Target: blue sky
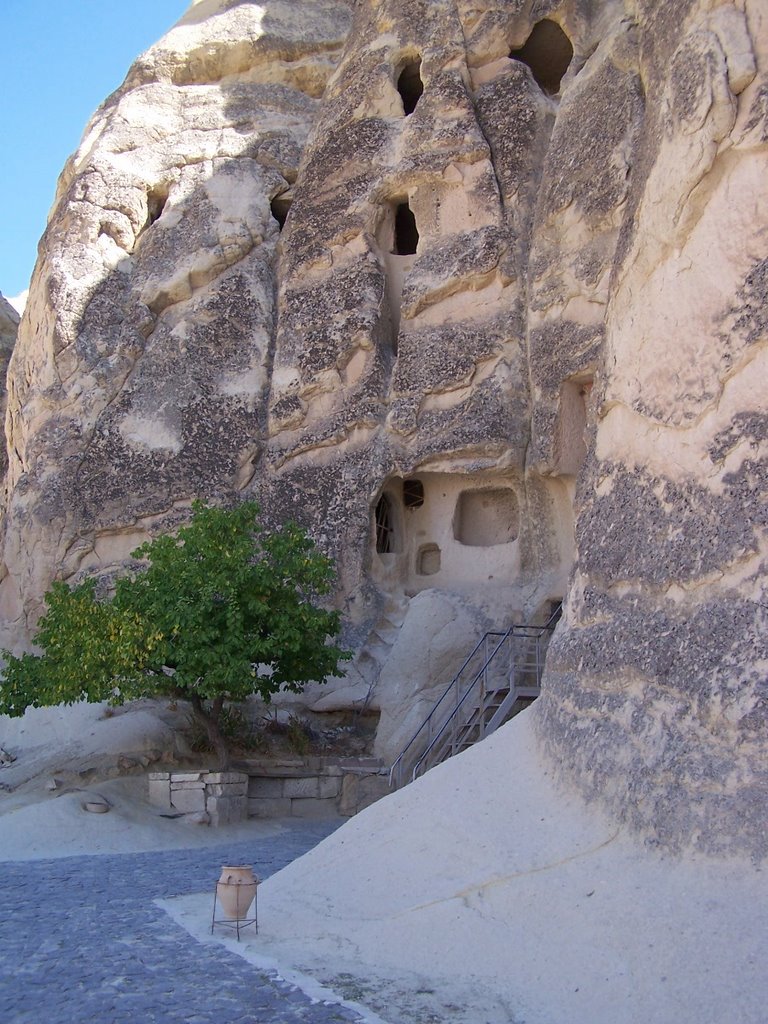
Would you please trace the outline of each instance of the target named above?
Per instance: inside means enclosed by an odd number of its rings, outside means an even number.
[[[56,180],[68,155],[76,149],[87,121],[100,102],[121,83],[132,61],[176,22],[190,4],[187,0],[2,0],[2,56],[0,70],[0,292],[11,297],[26,289],[34,266],[37,243],[43,231],[55,191]]]

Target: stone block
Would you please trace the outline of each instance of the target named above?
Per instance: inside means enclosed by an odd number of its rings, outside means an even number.
[[[210,816],[210,824],[215,827],[237,823],[245,820],[248,814],[248,799],[244,796],[238,797],[213,797],[208,799],[206,808]]]
[[[391,792],[387,776],[372,775],[364,777],[360,780],[360,785],[358,793],[358,801],[355,813],[357,813],[386,796]]]
[[[338,776],[318,777],[318,797],[322,799],[334,799],[338,797],[341,791],[342,776]]]
[[[170,782],[170,788],[172,792],[187,790],[205,790],[205,784],[201,781],[178,781],[173,777]]]
[[[170,773],[166,772],[152,772],[148,774],[149,782],[155,781],[170,780]]]
[[[173,783],[192,782],[196,781],[200,783],[202,772],[175,772],[171,774],[171,779]]]
[[[202,780],[207,784],[247,784],[248,778],[247,774],[239,772],[209,772],[202,775]]]
[[[283,796],[284,779],[270,778],[252,777],[249,782],[248,791],[249,798],[256,798],[275,799]]]
[[[196,789],[181,789],[171,792],[170,798],[172,807],[181,812],[188,813],[199,811],[204,811],[206,808],[205,793],[203,788]]]
[[[154,778],[150,775],[149,784],[149,804],[170,810],[171,806],[170,785],[168,775],[164,778]]]
[[[319,779],[315,776],[306,778],[286,779],[284,783],[284,796],[292,798],[315,798],[319,797]]]
[[[298,798],[290,800],[291,808],[290,813],[292,817],[307,819],[324,819],[337,817],[339,812],[335,800],[327,799]]]
[[[248,794],[248,785],[247,780],[237,783],[222,784],[216,783],[212,783],[206,784],[206,793],[208,797],[246,797]]]
[[[338,812],[343,816],[352,816],[390,792],[387,776],[377,775],[362,775],[354,773],[344,775],[338,807]]]
[[[355,814],[357,809],[360,775],[348,774],[343,777],[340,799],[338,806],[339,813],[343,816],[351,816]]]
[[[272,818],[287,817],[291,815],[291,800],[284,798],[268,799],[270,798],[248,798],[248,813],[250,817],[259,818]]]

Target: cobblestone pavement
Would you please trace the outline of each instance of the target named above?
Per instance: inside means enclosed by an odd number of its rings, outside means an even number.
[[[329,1024],[362,1020],[354,1011],[336,1004],[313,1001],[294,987],[263,972],[217,944],[198,944],[153,903],[154,899],[211,890],[223,863],[251,863],[263,879],[321,841],[336,825],[322,822],[295,822],[278,835],[202,849],[118,855],[83,856],[39,861],[0,863],[0,1023],[5,1024],[299,1024]]]

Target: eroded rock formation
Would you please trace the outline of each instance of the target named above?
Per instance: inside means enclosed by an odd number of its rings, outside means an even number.
[[[275,308],[275,247],[280,233],[269,202],[288,189],[350,21],[347,5],[319,0],[296,11],[296,4],[197,3],[167,36],[134,64],[123,86],[105,102],[88,126],[81,147],[65,167],[33,283],[11,375],[8,493],[2,615],[17,639],[27,632],[52,574],[112,570],[151,531],[171,524],[194,496],[230,499],[252,480],[261,442]]]
[[[0,412],[4,418],[7,405],[6,380],[7,369],[17,337],[19,321],[19,316],[16,310],[0,293]],[[0,465],[4,473],[7,464],[4,444],[0,450]]]
[[[168,35],[136,62],[123,85],[97,112],[61,181],[10,372],[4,566],[0,600],[8,642],[25,644],[52,576],[115,572],[140,540],[180,521],[194,496],[226,501],[256,493],[270,519],[299,518],[337,559],[348,640],[359,653],[346,679],[308,695],[316,710],[364,706],[381,711],[378,750],[391,758],[437,686],[448,679],[478,631],[515,619],[540,620],[563,598],[567,609],[551,647],[544,695],[534,709],[541,739],[567,778],[663,843],[766,852],[765,548],[766,168],[768,161],[768,26],[759,2],[658,4],[612,0],[429,0],[267,0],[259,4],[200,0]]]
[[[746,14],[726,4],[640,5],[636,13],[646,108],[605,308],[597,425],[581,484],[577,533],[579,560],[568,599],[567,624],[550,649],[548,690],[541,706],[541,732],[557,760],[564,758],[586,792],[598,793],[664,845],[692,841],[707,849],[768,851],[766,825],[768,713],[768,632],[766,628],[766,423],[768,252],[767,150],[768,23],[763,5],[746,3]]]

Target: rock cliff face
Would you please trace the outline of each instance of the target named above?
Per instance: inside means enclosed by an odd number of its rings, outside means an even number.
[[[0,293],[0,366],[2,370],[3,390],[7,368],[17,336],[19,321],[19,316],[11,304]]]
[[[27,632],[51,575],[113,570],[149,532],[177,522],[194,495],[225,500],[238,494],[253,478],[261,442],[275,312],[276,243],[280,232],[269,202],[289,188],[349,24],[348,6],[324,0],[300,4],[204,3],[195,4],[177,26],[133,66],[124,85],[106,101],[88,125],[81,147],[65,167],[34,279],[11,374],[8,489],[2,615],[17,638]]]
[[[7,405],[6,380],[7,369],[17,337],[19,318],[18,314],[12,305],[0,293],[0,410],[4,418]],[[0,449],[0,465],[4,473],[7,464],[4,444]]]
[[[131,69],[125,83],[98,111],[63,174],[10,371],[4,565],[0,596],[7,641],[24,645],[52,576],[115,572],[143,538],[179,523],[194,496],[226,501],[256,493],[270,519],[299,518],[337,559],[348,640],[359,653],[346,679],[308,695],[315,710],[365,706],[381,711],[378,751],[390,758],[407,737],[431,692],[451,676],[478,631],[513,619],[540,620],[565,599],[565,614],[550,649],[544,695],[533,710],[543,742],[565,777],[661,843],[765,854],[766,745],[765,440],[768,22],[759,2],[658,4],[636,0],[429,0],[267,0],[259,4],[203,0]]]
[[[766,403],[768,275],[768,151],[768,14],[763,5],[746,3],[745,14],[728,5],[639,3],[635,13],[646,104],[605,306],[596,426],[581,483],[577,528],[578,564],[568,596],[567,623],[550,648],[548,690],[539,710],[541,735],[587,792],[600,795],[664,845],[690,842],[721,852],[744,846],[764,856],[768,848],[766,825],[768,713],[768,632],[766,628]]]

